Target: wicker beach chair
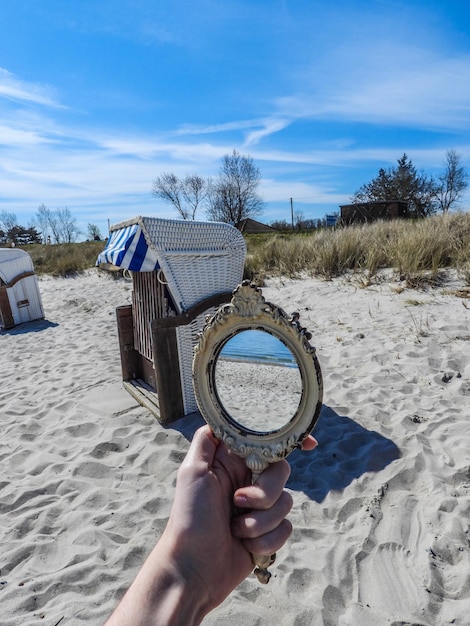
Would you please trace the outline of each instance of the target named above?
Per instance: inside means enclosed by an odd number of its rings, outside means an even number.
[[[26,322],[44,318],[44,312],[37,279],[31,258],[26,252],[16,248],[1,248],[0,253],[0,329],[5,330]]]
[[[97,262],[99,266],[124,268],[131,271],[133,282],[132,306],[118,308],[118,323],[124,384],[128,391],[153,412],[163,422],[173,420],[197,410],[192,383],[192,364],[194,344],[207,316],[221,304],[229,301],[233,290],[242,280],[246,249],[243,237],[239,231],[228,224],[209,222],[175,220],[147,217],[138,217],[113,226],[107,245]]]

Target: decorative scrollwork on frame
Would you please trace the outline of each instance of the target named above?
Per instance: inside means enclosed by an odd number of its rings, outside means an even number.
[[[193,380],[196,399],[202,415],[210,425],[216,435],[243,457],[255,451],[264,458],[271,457],[271,461],[280,460],[299,444],[296,437],[308,434],[317,420],[322,400],[322,376],[315,349],[309,342],[311,335],[301,324],[297,311],[290,316],[281,308],[265,300],[261,289],[247,281],[245,281],[234,290],[231,302],[223,305],[210,317],[200,335],[195,351],[193,366]],[[285,344],[295,357],[301,373],[303,388],[302,398],[295,416],[289,416],[285,426],[266,433],[255,433],[244,428],[229,415],[221,404],[215,387],[214,372],[216,361],[221,348],[228,338],[241,331],[252,328],[262,329],[271,334]]]
[[[264,310],[265,300],[262,294],[261,289],[252,284],[247,281],[243,281],[243,283],[236,288],[233,293],[233,297],[231,303],[233,313],[241,317],[250,318],[254,318],[263,313]]]

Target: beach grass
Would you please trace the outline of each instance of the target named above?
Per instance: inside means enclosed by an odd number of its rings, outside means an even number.
[[[24,250],[31,256],[36,274],[48,274],[56,276],[67,276],[80,273],[95,266],[98,255],[105,248],[105,241],[85,241],[87,242],[63,244],[31,244],[20,247]]]
[[[264,278],[275,275],[297,277],[303,274],[329,279],[348,273],[355,273],[364,286],[379,279],[381,270],[387,268],[392,270],[397,278],[410,286],[438,283],[444,268],[455,268],[466,284],[470,285],[470,213],[453,213],[415,221],[405,220],[382,221],[360,225],[319,230],[306,233],[286,233],[258,235],[247,235],[247,256],[245,266],[245,277],[262,284]],[[31,256],[37,273],[64,276],[79,273],[94,266],[98,255],[104,247],[105,242],[88,241],[80,243],[52,245],[33,244],[23,247]]]
[[[258,236],[252,240],[247,236],[248,251],[245,272],[252,279],[274,274],[296,277],[303,273],[328,279],[350,272],[355,272],[361,275],[363,281],[372,281],[377,278],[381,270],[388,268],[393,270],[397,278],[417,287],[422,281],[437,282],[443,269],[455,268],[464,280],[470,285],[470,212],[437,216],[415,221],[405,220],[381,221],[368,224],[319,230],[309,234],[279,234],[262,239]]]

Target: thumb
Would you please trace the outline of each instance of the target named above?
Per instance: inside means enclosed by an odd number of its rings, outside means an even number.
[[[219,442],[213,434],[209,426],[205,425],[196,431],[187,454],[181,466],[188,465],[210,467],[212,466]]]

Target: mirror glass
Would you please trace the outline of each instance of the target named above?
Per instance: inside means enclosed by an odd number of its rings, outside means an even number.
[[[214,381],[217,394],[221,403],[231,418],[243,427],[258,432],[274,431],[282,427],[290,421],[298,409],[302,394],[302,381],[299,368],[295,357],[282,341],[265,331],[249,329],[241,331],[230,338],[219,353],[215,367]]]

